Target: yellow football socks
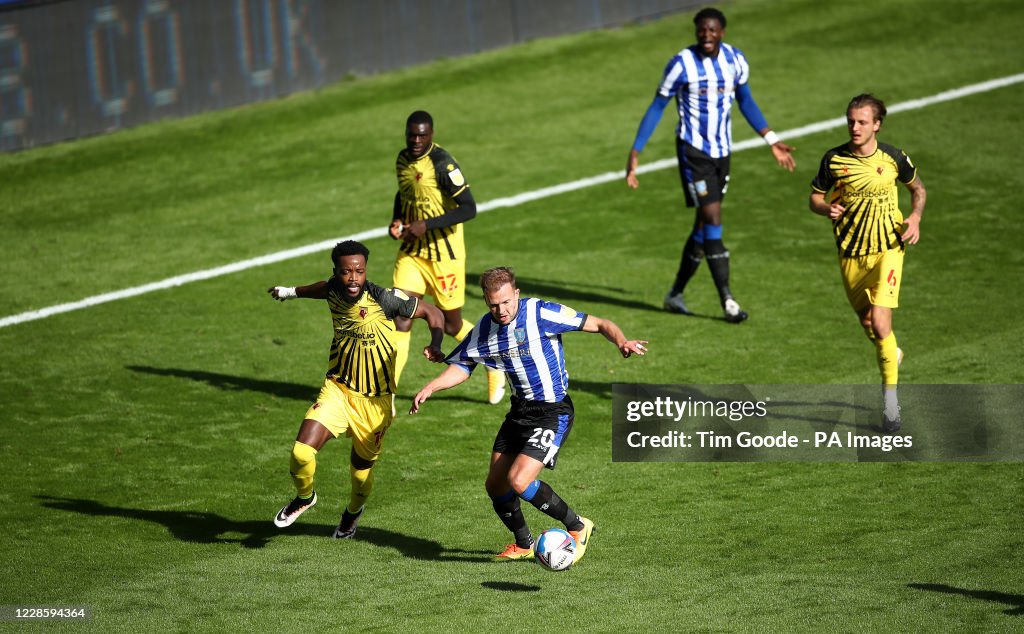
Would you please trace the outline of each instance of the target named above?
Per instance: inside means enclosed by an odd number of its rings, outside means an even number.
[[[898,350],[896,338],[894,333],[891,333],[883,339],[875,340],[878,364],[881,374],[883,386],[896,386],[898,383]]]
[[[353,514],[358,513],[371,493],[373,485],[373,476],[372,467],[367,469],[357,469],[350,464],[351,482],[351,489],[350,500],[348,506],[348,511]]]
[[[467,320],[463,320],[461,329],[454,337],[457,341],[461,342],[469,333],[473,329],[473,324]]]
[[[316,460],[317,450],[306,444],[296,441],[293,447],[290,463],[290,473],[299,497],[308,499],[313,493],[313,483],[316,466]]]

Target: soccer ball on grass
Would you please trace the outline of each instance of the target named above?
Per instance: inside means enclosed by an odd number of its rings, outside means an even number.
[[[557,528],[552,528],[541,533],[535,545],[535,557],[538,563],[548,570],[559,571],[568,569],[574,563],[576,548],[576,543],[574,539],[567,531]]]

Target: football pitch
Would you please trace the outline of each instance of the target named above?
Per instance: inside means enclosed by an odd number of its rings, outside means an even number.
[[[318,505],[285,531],[270,521],[292,494],[287,452],[324,373],[331,321],[322,301],[272,302],[266,287],[309,283],[330,275],[329,249],[0,328],[1,606],[89,606],[90,620],[63,625],[106,631],[551,631],[1010,631],[1024,629],[1024,466],[1020,463],[624,463],[611,461],[611,384],[875,384],[875,358],[841,292],[829,222],[806,210],[810,183],[823,152],[847,139],[843,127],[796,137],[797,172],[780,171],[764,146],[735,153],[724,211],[725,242],[732,253],[732,288],[752,318],[738,327],[722,321],[711,276],[702,268],[686,293],[694,318],[660,310],[691,222],[674,168],[643,173],[637,192],[618,179],[487,211],[468,224],[467,319],[484,313],[476,275],[490,266],[513,265],[524,292],[618,322],[628,337],[650,340],[648,356],[624,360],[602,337],[571,333],[564,338],[577,424],[556,470],[543,478],[598,525],[585,561],[561,574],[525,562],[495,563],[492,556],[510,539],[482,489],[489,449],[506,408],[487,405],[483,376],[429,400],[417,417],[400,414],[389,434],[356,540],[329,539],[348,494],[348,441],[329,443],[318,457]],[[420,107],[434,114],[437,141],[457,157],[480,204],[619,170],[667,59],[694,38],[689,13],[631,27],[551,39],[348,82],[283,100],[0,156],[3,318],[381,228],[390,218],[405,116]],[[1015,196],[1022,183],[1015,150],[1023,123],[1024,83],[891,113],[878,137],[909,152],[929,193],[920,243],[909,249],[895,331],[908,356],[899,375],[908,384],[1023,384],[1022,232]],[[730,20],[726,40],[744,50],[752,66],[751,90],[775,131],[840,117],[851,96],[869,90],[893,105],[1024,72],[1024,4],[1009,1],[824,3],[807,0],[750,1],[720,4]],[[369,279],[389,285],[396,244],[388,238],[370,238]],[[403,413],[416,389],[442,369],[412,355],[397,404]],[[671,157],[675,116],[670,107],[642,157],[642,165]],[[554,524],[527,505],[523,509],[535,533]],[[735,140],[754,136],[736,111]],[[426,344],[426,331],[417,323],[412,350]],[[904,415],[907,428],[929,423]]]

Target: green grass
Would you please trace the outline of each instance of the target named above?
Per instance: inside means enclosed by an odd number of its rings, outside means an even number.
[[[345,443],[328,444],[318,470],[321,503],[286,533],[274,530],[269,519],[291,494],[286,458],[301,416],[321,381],[329,335],[326,307],[316,302],[273,303],[263,291],[272,284],[310,282],[330,273],[326,252],[0,330],[0,524],[3,530],[0,605],[85,604],[93,608],[95,629],[448,631],[538,631],[575,625],[588,631],[741,630],[1012,630],[1022,628],[1024,592],[1019,572],[1024,471],[1019,464],[611,463],[611,383],[752,384],[875,383],[878,369],[841,292],[828,223],[806,211],[808,186],[823,152],[845,139],[842,129],[797,139],[797,174],[777,170],[765,148],[736,153],[725,211],[726,242],[733,254],[733,288],[753,318],[738,328],[715,319],[681,318],[658,311],[690,223],[673,169],[644,175],[636,193],[617,182],[481,215],[466,227],[471,273],[500,263],[516,266],[523,290],[616,320],[630,336],[651,340],[651,355],[623,362],[603,338],[578,334],[565,337],[578,423],[551,485],[600,526],[586,561],[565,575],[488,559],[508,538],[483,492],[487,453],[504,410],[485,405],[483,378],[431,399],[418,417],[401,417],[391,432],[358,540],[341,544],[328,539],[348,492]],[[381,226],[388,221],[404,117],[421,106],[435,114],[438,140],[458,157],[480,202],[619,168],[666,59],[693,37],[688,15],[639,26],[554,39],[355,81],[275,102],[0,157],[0,218],[5,230],[1,292],[9,315]],[[900,374],[905,383],[1020,383],[1022,233],[1013,196],[1024,85],[890,116],[880,137],[909,151],[930,194],[920,244],[909,250],[896,332],[909,357]],[[728,3],[729,36],[752,60],[754,95],[777,131],[840,115],[850,96],[867,88],[894,103],[1021,71],[1024,7],[1012,2],[873,2],[857,5],[788,0]],[[719,314],[713,285],[702,270],[686,299],[699,314]],[[395,243],[371,240],[370,279],[389,282]],[[669,157],[674,116],[668,111],[642,160]],[[414,359],[407,370],[402,402],[440,369]],[[466,314],[483,313],[479,291],[469,288]],[[527,507],[535,531],[549,523]],[[736,139],[752,135],[737,119]]]

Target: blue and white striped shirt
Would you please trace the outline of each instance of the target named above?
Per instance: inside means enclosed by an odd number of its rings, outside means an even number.
[[[446,359],[447,363],[457,365],[470,373],[479,364],[504,371],[513,390],[519,398],[532,401],[559,402],[565,397],[568,381],[561,338],[561,333],[582,329],[588,315],[560,304],[539,299],[520,297],[516,318],[505,326],[493,321],[490,314],[484,315],[472,330]]]
[[[714,58],[702,56],[696,45],[683,49],[669,61],[658,89],[658,94],[665,98],[676,96],[680,120],[677,132],[680,139],[714,158],[722,158],[730,154],[732,136],[731,123],[731,108],[739,86],[747,83],[749,79],[749,66],[745,57],[739,49],[723,42],[720,46],[719,54]]]

